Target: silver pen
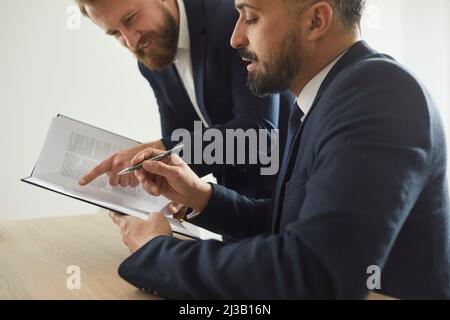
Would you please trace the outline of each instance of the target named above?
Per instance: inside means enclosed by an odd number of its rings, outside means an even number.
[[[119,176],[125,175],[133,172],[142,168],[143,163],[146,161],[160,161],[169,157],[173,154],[181,152],[184,148],[184,144],[181,144],[168,151],[165,152],[157,156],[149,158],[147,158],[135,165],[124,169],[117,174]]]

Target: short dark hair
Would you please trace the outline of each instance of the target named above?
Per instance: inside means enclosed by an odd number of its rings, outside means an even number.
[[[365,0],[327,0],[332,6],[337,14],[337,16],[346,27],[352,27],[359,26],[364,8],[365,4]],[[286,4],[289,11],[295,14],[299,14],[307,5],[314,4],[320,0],[284,0],[285,4]]]
[[[365,0],[331,0],[331,1],[335,8],[344,25],[351,27],[356,26],[360,24],[365,4]]]

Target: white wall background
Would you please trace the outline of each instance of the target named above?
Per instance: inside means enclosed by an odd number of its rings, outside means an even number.
[[[83,18],[79,30],[70,30],[67,25],[69,15],[66,9],[74,3],[70,0],[15,0],[0,2],[0,89],[0,133],[0,143],[2,154],[0,159],[1,183],[0,219],[13,219],[35,217],[67,215],[96,212],[98,208],[21,183],[19,179],[30,174],[42,146],[51,118],[60,113],[124,135],[140,141],[157,139],[160,135],[159,117],[153,95],[147,82],[140,76],[134,57],[112,39],[105,36],[102,31]]]
[[[433,95],[440,108],[445,121],[450,123],[450,0],[367,0],[366,14],[363,23],[363,36],[372,46],[378,50],[391,55],[406,66],[423,81]]]
[[[0,145],[2,152],[0,159],[0,219],[18,219],[79,214],[96,212],[97,208],[18,182],[30,173],[41,149],[51,118],[59,113],[96,125],[140,141],[148,141],[160,137],[159,117],[153,95],[146,82],[139,74],[133,57],[113,40],[107,37],[87,20],[82,19],[80,29],[70,30],[67,23],[74,22],[67,10],[72,4],[72,0],[16,0],[0,2],[0,109]],[[446,123],[450,121],[450,0],[369,0],[363,27],[364,38],[375,48],[392,55],[416,73],[429,88],[440,106]]]

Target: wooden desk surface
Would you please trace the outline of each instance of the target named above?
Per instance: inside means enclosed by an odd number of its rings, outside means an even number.
[[[116,272],[120,263],[131,254],[122,242],[118,228],[114,225],[107,214],[94,215],[8,222],[0,222],[0,299],[109,299],[156,299],[155,297],[138,290],[121,279]],[[68,290],[66,283],[70,275],[66,273],[68,266],[76,265],[80,267],[81,275],[81,290]]]
[[[122,242],[118,228],[114,225],[107,214],[6,222],[0,222],[0,299],[8,300],[15,299],[55,299],[59,300],[64,299],[74,300],[83,299],[114,300],[118,299],[153,300],[158,298],[138,290],[121,279],[117,273],[117,267],[131,254]],[[74,265],[79,266],[81,273],[81,290],[68,290],[66,283],[70,275],[66,273],[68,267]],[[371,294],[369,300],[384,300],[390,298],[376,294]]]

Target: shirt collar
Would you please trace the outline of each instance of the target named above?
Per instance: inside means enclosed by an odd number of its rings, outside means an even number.
[[[185,5],[183,0],[177,0],[179,11],[179,31],[178,48],[181,49],[185,49],[189,50],[190,48],[190,41],[188,23],[187,15]]]
[[[341,58],[345,53],[345,52],[338,57],[329,64],[311,79],[308,83],[303,89],[300,94],[297,98],[297,103],[304,115],[302,121],[304,120],[310,111],[319,90],[322,84],[326,77],[333,67]]]

